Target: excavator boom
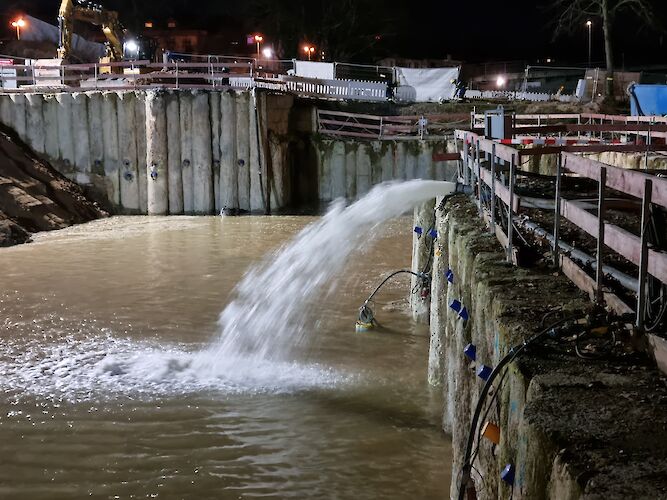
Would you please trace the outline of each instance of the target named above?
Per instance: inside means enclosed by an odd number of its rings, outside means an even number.
[[[71,54],[74,21],[82,21],[96,26],[100,26],[108,42],[111,61],[122,61],[123,49],[122,45],[123,29],[119,21],[118,12],[107,10],[99,5],[79,0],[62,0],[58,16],[59,34],[58,59],[65,60]]]

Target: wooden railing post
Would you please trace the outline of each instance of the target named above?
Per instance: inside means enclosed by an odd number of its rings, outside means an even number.
[[[649,235],[648,235],[651,216],[650,209],[652,197],[652,179],[646,179],[644,186],[644,194],[642,202],[642,212],[640,242],[641,248],[639,268],[637,298],[636,325],[639,329],[644,327],[644,314],[646,307],[647,296],[648,266],[648,241]]]
[[[605,192],[607,173],[607,169],[604,167],[600,167],[600,173],[598,195],[598,228],[597,247],[596,262],[597,266],[596,273],[596,300],[598,304],[602,304],[603,300],[603,281],[604,277],[603,266],[603,254],[605,235],[605,224],[604,220],[605,212]]]
[[[507,232],[508,243],[507,250],[507,260],[509,263],[513,263],[513,216],[514,194],[516,166],[517,160],[516,161],[517,155],[515,154],[511,156],[509,176],[509,204],[508,209]]]
[[[495,233],[495,213],[496,195],[495,191],[496,175],[496,145],[495,142],[492,146],[491,159],[491,183],[490,220],[490,229],[493,235]]]
[[[556,178],[555,196],[554,225],[553,237],[554,235],[553,250],[553,264],[556,269],[560,269],[559,242],[560,224],[561,194],[563,159],[562,153],[558,155]]]

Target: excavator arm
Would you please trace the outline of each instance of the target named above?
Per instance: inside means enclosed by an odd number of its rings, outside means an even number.
[[[62,60],[67,58],[71,54],[74,21],[82,21],[96,26],[100,26],[108,42],[109,54],[112,61],[122,61],[123,47],[122,49],[123,29],[119,21],[117,12],[107,10],[99,5],[79,0],[62,0],[58,16],[59,32],[59,39],[58,58]]]

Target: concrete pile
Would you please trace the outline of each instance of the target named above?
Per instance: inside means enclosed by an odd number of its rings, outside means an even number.
[[[98,92],[47,94],[0,94],[0,122],[9,127],[36,152],[49,161],[66,176],[80,184],[93,186],[105,196],[115,212],[131,214],[215,214],[223,209],[261,213],[281,208],[289,201],[285,191],[286,146],[276,139],[269,123],[287,123],[292,100],[289,96],[228,92],[156,91],[142,92]]]

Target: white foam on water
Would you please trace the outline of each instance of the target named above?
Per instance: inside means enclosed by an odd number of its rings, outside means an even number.
[[[191,394],[209,391],[224,395],[257,394],[280,394],[319,389],[331,389],[356,383],[357,376],[317,364],[308,364],[266,361],[247,365],[243,368],[233,367],[223,360],[218,364],[217,369],[208,371],[205,375],[192,368],[196,354],[188,345],[174,345],[167,349],[163,345],[99,334],[83,338],[71,336],[49,339],[34,337],[29,341],[21,340],[5,343],[0,348],[0,375],[2,391],[21,397],[26,395],[52,400],[83,401],[121,395],[143,399],[180,394]]]
[[[420,202],[453,192],[455,184],[447,182],[414,180],[406,182],[392,182],[379,185],[359,201],[347,207],[342,199],[334,202],[326,215],[300,232],[293,240],[247,272],[235,290],[235,297],[219,316],[220,336],[210,347],[201,352],[193,362],[193,368],[203,374],[216,371],[221,362],[235,370],[257,362],[289,360],[294,349],[303,345],[305,337],[313,330],[313,322],[319,296],[332,290],[338,276],[343,270],[352,253],[369,239],[379,224],[402,214]]]

